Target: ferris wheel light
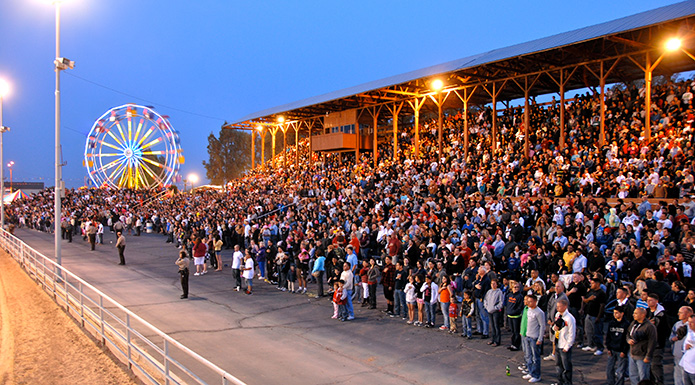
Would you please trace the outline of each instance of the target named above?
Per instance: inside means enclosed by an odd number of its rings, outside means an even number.
[[[180,155],[182,151],[178,135],[165,117],[151,110],[143,106],[132,104],[127,104],[108,110],[93,124],[85,145],[84,164],[94,185],[118,188],[152,188],[171,184],[184,160]]]

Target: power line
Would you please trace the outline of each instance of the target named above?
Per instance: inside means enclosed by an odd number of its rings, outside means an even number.
[[[132,95],[112,88],[98,83],[88,79],[79,76],[67,71],[63,72],[68,75],[76,78],[91,84],[125,96],[145,102],[151,104],[188,114],[205,118],[221,121],[226,121],[225,119],[221,118],[193,112],[169,106]]]

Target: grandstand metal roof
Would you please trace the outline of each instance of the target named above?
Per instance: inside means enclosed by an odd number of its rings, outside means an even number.
[[[354,108],[366,107],[391,100],[386,95],[396,96],[394,87],[408,92],[400,95],[403,101],[405,96],[429,92],[424,80],[439,75],[450,74],[449,79],[488,82],[498,79],[511,78],[525,74],[556,70],[572,64],[588,63],[621,55],[643,53],[657,48],[654,44],[660,37],[677,34],[683,37],[692,38],[695,15],[695,0],[689,0],[614,20],[491,51],[381,79],[252,113],[237,120],[231,126],[268,121],[281,114],[287,119],[301,120],[331,112]],[[644,76],[639,67],[626,60],[608,80],[617,81],[634,80]],[[683,71],[693,69],[693,60],[687,58],[665,60],[655,74]],[[595,85],[598,81],[584,76],[568,82],[566,89],[570,90]],[[557,92],[556,86],[548,78],[537,83],[532,94]],[[512,100],[524,95],[508,86],[497,100]],[[484,92],[478,95],[477,102],[486,102],[488,97]]]

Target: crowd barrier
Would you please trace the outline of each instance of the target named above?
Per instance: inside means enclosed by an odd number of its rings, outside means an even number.
[[[0,247],[9,253],[34,281],[42,287],[66,313],[81,325],[84,331],[96,339],[115,356],[130,368],[139,379],[148,384],[200,384],[245,385],[245,383],[228,373],[166,334],[65,268],[60,266],[5,230],[0,229]]]

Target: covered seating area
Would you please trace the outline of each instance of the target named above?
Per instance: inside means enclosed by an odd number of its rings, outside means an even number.
[[[649,107],[653,77],[695,70],[695,1],[685,1],[612,21],[475,55],[249,114],[233,123],[226,123],[223,128],[248,130],[263,137],[269,132],[273,138],[282,131],[286,149],[287,132],[294,133],[296,144],[300,143],[300,135],[309,141],[308,154],[316,151],[371,151],[375,166],[380,158],[378,143],[392,142],[393,148],[391,155],[396,161],[399,156],[398,140],[400,124],[412,124],[413,157],[420,157],[420,115],[426,112],[438,114],[438,155],[442,158],[442,112],[451,109],[468,112],[475,107],[489,106],[492,110],[491,137],[498,137],[499,102],[508,107],[511,100],[523,100],[524,154],[529,155],[529,102],[539,95],[557,94],[559,104],[560,148],[564,147],[567,133],[565,110],[566,94],[573,90],[589,88],[598,95],[600,103],[599,141],[602,146],[605,140],[605,96],[607,85],[643,80],[645,92],[644,105]],[[650,115],[645,114],[642,135],[648,140],[652,137]],[[468,149],[469,113],[463,113],[464,149]],[[499,144],[494,138],[489,144],[494,151]],[[299,146],[294,153],[298,168],[300,150]],[[349,132],[342,131],[345,126],[353,126]],[[275,139],[272,151],[275,156]],[[255,155],[251,161],[255,167]]]

